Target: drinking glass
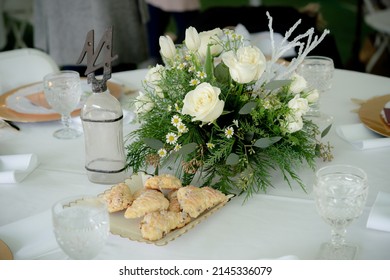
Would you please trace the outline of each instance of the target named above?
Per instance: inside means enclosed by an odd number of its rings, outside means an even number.
[[[327,126],[332,123],[333,117],[329,115],[322,113],[320,109],[320,104],[321,96],[330,90],[332,86],[332,82],[334,71],[334,64],[332,59],[328,57],[322,56],[307,56],[303,61],[297,68],[297,73],[303,77],[307,82],[309,90],[317,89],[319,96],[316,102],[312,103],[306,116],[313,120],[313,122],[317,123],[320,128]]]
[[[96,257],[104,247],[109,234],[109,215],[106,203],[99,198],[91,196],[80,196],[76,197],[72,197],[61,200],[55,203],[52,208],[52,218],[54,231],[57,242],[63,251],[72,259],[92,259]]]
[[[52,109],[61,114],[61,120],[64,128],[56,131],[52,134],[59,139],[72,139],[80,136],[82,132],[70,127],[71,121],[71,113],[80,101],[81,95],[80,77],[78,72],[67,70],[46,75],[43,80],[45,98]]]
[[[319,255],[319,259],[354,259],[357,253],[358,245],[347,243],[345,239],[346,229],[353,221],[360,217],[365,205],[369,187],[367,181],[367,176],[363,170],[357,167],[346,165],[331,165],[322,168],[317,171],[314,186],[314,193],[317,210],[323,220],[331,226],[331,241],[321,245]]]

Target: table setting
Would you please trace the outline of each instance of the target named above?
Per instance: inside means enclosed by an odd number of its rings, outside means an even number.
[[[275,46],[271,61],[267,61],[261,51],[242,40],[231,30],[217,30],[201,33],[189,27],[184,45],[176,45],[166,36],[159,41],[165,64],[145,69],[112,73],[109,66],[114,56],[105,53],[104,76],[95,77],[93,68],[87,75],[93,94],[112,92],[122,111],[111,121],[112,114],[88,113],[86,102],[80,107],[77,99],[67,113],[73,112],[71,127],[77,126],[80,135],[64,139],[53,136],[53,132],[63,127],[59,117],[48,119],[49,113],[17,115],[6,101],[14,95],[7,93],[1,96],[0,117],[17,125],[21,130],[11,132],[0,129],[0,173],[22,169],[25,176],[17,180],[0,180],[0,238],[14,259],[213,259],[296,259],[302,260],[321,259],[390,259],[390,219],[388,158],[390,154],[389,135],[380,131],[388,129],[382,115],[386,110],[387,99],[374,100],[390,94],[390,78],[332,68],[329,86],[322,90],[303,73],[295,72],[310,52],[326,35],[312,37],[300,51],[296,60],[281,66],[277,61],[286,50],[301,45],[300,38]],[[185,219],[191,211],[186,206],[185,197],[211,199],[200,193],[209,187],[214,196],[221,195],[223,199],[203,207],[201,213],[191,216],[186,225],[175,224],[168,229],[163,226],[162,236],[153,241],[133,235],[151,224],[152,215],[162,214],[153,222],[159,224],[164,217],[171,222],[176,218]],[[354,244],[353,255],[340,250],[340,244],[328,245],[328,255],[320,255],[321,244],[331,239],[331,228],[326,221],[353,220],[347,227],[344,239]],[[88,250],[90,244],[78,234],[68,240],[59,230],[72,218],[78,219],[67,232],[69,236],[83,228],[89,228],[99,244],[94,252],[78,254],[69,245],[76,240],[83,245],[74,246]],[[107,165],[97,168],[89,165],[100,152],[119,143],[116,161],[128,168],[123,169]],[[149,209],[155,201],[161,202],[158,207],[135,218],[129,218],[123,215],[147,193],[157,195],[142,206]],[[22,168],[2,163],[10,156],[28,157],[29,161]],[[121,125],[120,130],[97,129],[96,123],[119,121]],[[103,202],[105,207],[101,215],[87,214],[86,210]],[[336,179],[323,180],[322,169],[335,168]],[[173,215],[168,205],[174,200],[173,192],[178,197],[179,211]],[[107,209],[113,201],[123,203],[123,207],[112,212]],[[70,211],[73,206],[80,207],[81,217]],[[0,242],[0,259],[6,257],[3,247]],[[63,207],[56,204],[65,198],[70,198]],[[374,128],[368,119],[374,119],[380,129]],[[316,105],[317,113],[310,112],[310,105]],[[340,198],[340,204],[326,204],[329,200],[336,201]],[[120,190],[118,194],[108,196],[116,187]],[[90,172],[104,174],[99,177],[91,177]],[[187,188],[195,192],[181,196]],[[120,178],[104,175],[120,173]],[[72,213],[67,219],[61,211]],[[366,101],[357,106],[355,99]],[[203,200],[194,207],[205,205]],[[104,36],[111,36],[111,29]]]

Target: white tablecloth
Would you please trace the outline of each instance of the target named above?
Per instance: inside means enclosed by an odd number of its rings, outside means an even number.
[[[236,197],[223,208],[188,232],[165,246],[158,246],[131,241],[114,235],[110,235],[107,245],[98,258],[103,259],[253,259],[276,258],[288,255],[295,256],[300,259],[315,259],[319,246],[330,238],[330,227],[323,222],[316,212],[311,191],[313,171],[303,166],[299,174],[307,186],[307,194],[296,185],[291,189],[276,172],[273,182],[275,189],[271,189],[265,194],[255,195],[244,203],[243,197]],[[84,137],[73,140],[59,140],[52,137],[52,132],[61,125],[57,121],[43,123],[17,123],[21,132],[0,130],[0,154],[23,154],[34,153],[39,157],[40,165],[23,182],[16,184],[0,184],[0,238],[6,242],[14,253],[15,258],[24,259],[60,259],[65,257],[54,241],[51,229],[50,208],[55,201],[64,197],[83,193],[98,194],[111,186],[90,183],[84,171]],[[360,245],[359,259],[390,259],[390,233],[366,228],[367,219],[378,192],[390,192],[390,147],[366,150],[359,150],[338,136],[333,128],[326,138],[333,145],[334,163],[346,163],[359,166],[367,172],[370,185],[370,191],[364,214],[348,228],[347,239]],[[334,126],[360,123],[358,115],[351,111],[358,106],[351,101],[351,97],[363,99],[390,93],[390,78],[342,70],[336,70],[332,91],[322,97],[321,103],[322,111],[334,117]],[[146,70],[113,73],[113,80],[123,83],[127,88],[138,89]],[[126,124],[124,128],[125,134],[134,129],[134,125]],[[318,168],[328,164],[318,159]],[[124,105],[127,99],[135,94],[122,97]]]

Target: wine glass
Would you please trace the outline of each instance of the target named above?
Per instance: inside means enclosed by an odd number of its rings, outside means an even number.
[[[109,234],[109,215],[106,203],[102,199],[91,196],[79,196],[63,199],[55,203],[52,208],[52,218],[54,231],[57,242],[63,251],[72,259],[94,259],[104,247]]]
[[[71,113],[80,101],[81,93],[80,76],[78,72],[69,70],[66,70],[46,75],[43,80],[43,84],[45,97],[48,103],[52,108],[52,109],[61,114],[61,120],[64,126],[65,127],[54,132],[53,135],[59,139],[72,139],[80,136],[83,132],[70,127],[71,121]]]
[[[319,97],[316,101],[312,103],[306,116],[316,123],[320,128],[324,128],[333,122],[333,117],[329,115],[322,113],[320,109],[320,100],[322,95],[330,90],[332,86],[332,82],[334,71],[334,64],[332,59],[328,57],[322,56],[307,56],[303,61],[297,68],[296,72],[304,78],[307,82],[309,91],[315,89],[318,91]]]
[[[322,168],[317,171],[314,186],[314,193],[317,210],[320,215],[331,227],[331,241],[321,245],[319,256],[320,259],[354,259],[357,252],[358,246],[354,244],[350,244],[345,242],[346,227],[350,225],[354,220],[360,217],[365,205],[369,187],[367,181],[367,176],[363,170],[357,167],[346,165],[331,165]]]

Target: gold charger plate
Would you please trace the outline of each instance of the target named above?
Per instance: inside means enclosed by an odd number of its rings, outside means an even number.
[[[387,125],[381,116],[381,111],[386,103],[390,101],[390,94],[386,95],[372,98],[368,100],[363,104],[361,106],[358,113],[361,121],[366,127],[379,134],[383,136],[390,137],[390,126]]]
[[[115,235],[118,235],[124,238],[127,238],[131,240],[161,246],[165,245],[179,237],[184,234],[209,217],[224,206],[235,196],[233,195],[228,195],[228,200],[215,206],[212,208],[202,213],[201,215],[194,219],[182,228],[173,230],[167,234],[161,239],[155,241],[151,241],[143,238],[142,237],[139,225],[142,218],[134,219],[126,219],[124,216],[124,210],[119,212],[114,213],[110,213],[110,232]],[[144,180],[148,177],[144,174],[136,174],[130,177],[132,178],[126,180],[126,184],[130,187],[131,191],[133,192],[138,189],[143,187]],[[104,193],[109,192],[112,189],[108,189],[103,193],[98,195],[100,197],[104,195]]]
[[[7,245],[1,240],[0,241],[0,260],[13,260],[13,255],[11,251]]]
[[[39,82],[19,87],[1,95],[0,96],[0,118],[10,121],[21,122],[41,122],[52,121],[61,119],[61,115],[56,113],[44,114],[33,114],[21,113],[13,110],[7,106],[7,98],[11,96],[21,89],[40,83]],[[113,82],[108,81],[107,85],[110,92],[114,97],[119,98],[123,90],[121,85]],[[71,115],[72,117],[79,116],[81,109],[76,109],[78,110],[73,111]]]

